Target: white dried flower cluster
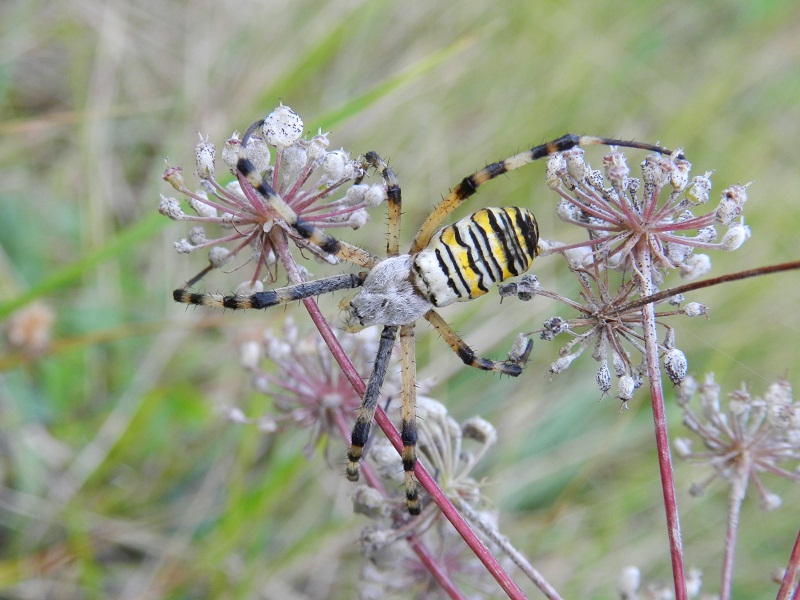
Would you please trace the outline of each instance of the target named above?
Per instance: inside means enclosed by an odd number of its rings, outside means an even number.
[[[337,424],[351,421],[353,412],[360,406],[361,400],[335,363],[323,340],[315,333],[301,334],[292,318],[287,316],[279,332],[268,328],[261,337],[247,339],[240,343],[239,356],[241,365],[252,374],[254,390],[270,397],[275,410],[269,414],[236,422],[256,424],[263,430],[270,432],[291,427],[310,430],[310,440],[305,453],[312,455],[320,438],[329,434],[338,437]],[[357,333],[338,336],[341,346],[360,373],[371,370],[378,345],[378,331],[373,327]],[[399,388],[398,378],[389,373],[384,388],[388,394],[396,393]]]
[[[216,149],[207,136],[200,136],[200,141],[195,148],[196,174],[200,179],[200,189],[190,190],[185,184],[180,167],[167,166],[163,178],[187,198],[193,214],[184,212],[179,201],[171,197],[161,196],[159,212],[172,219],[195,223],[189,236],[174,243],[178,253],[189,253],[201,250],[218,253],[216,258],[209,256],[211,268],[217,268],[248,248],[245,258],[255,269],[247,283],[254,284],[261,276],[274,274],[275,254],[270,234],[277,223],[302,248],[329,262],[337,260],[296,234],[291,226],[286,226],[266,199],[257,194],[236,169],[242,155],[247,158],[264,180],[307,225],[322,229],[333,227],[361,228],[369,221],[368,209],[381,203],[387,198],[385,183],[366,184],[361,182],[366,173],[364,164],[342,149],[329,151],[329,136],[321,131],[307,139],[303,137],[303,121],[290,107],[281,104],[253,130],[244,149],[237,131],[226,141],[221,154],[226,174],[231,173],[237,178],[224,186],[216,178]],[[219,226],[223,233],[216,237],[206,233],[206,227],[212,224]],[[221,262],[218,248],[227,248],[228,258]]]
[[[550,156],[546,173],[547,185],[561,197],[556,212],[564,222],[583,228],[589,236],[586,241],[569,244],[540,239],[541,254],[562,254],[580,285],[579,301],[543,288],[537,279],[528,277],[500,287],[501,296],[515,296],[524,301],[540,295],[557,301],[580,313],[575,318],[549,317],[536,332],[547,342],[565,334],[571,338],[559,351],[559,357],[551,364],[550,375],[562,373],[589,348],[593,359],[600,363],[595,380],[602,394],[612,394],[625,403],[632,398],[634,390],[642,384],[645,369],[641,305],[635,304],[638,297],[654,293],[652,285],[660,285],[669,270],[678,270],[682,277],[693,278],[706,274],[712,268],[709,256],[696,250],[737,250],[751,235],[741,218],[747,186],[733,185],[722,192],[718,206],[698,216],[694,213],[710,201],[711,173],[690,177],[691,166],[678,150],[671,155],[652,153],[641,164],[641,177],[633,178],[623,153],[613,148],[603,159],[603,170],[595,170],[586,162],[584,149],[576,148]],[[707,314],[707,307],[693,301],[680,308],[683,296],[667,299],[672,309],[656,313],[657,323],[666,329],[666,340],[659,346],[665,371],[673,384],[680,385],[689,370],[685,354],[675,346],[673,330],[664,324],[664,318],[677,315],[696,316]],[[717,241],[719,225],[728,228],[721,241]]]
[[[720,201],[715,209],[696,217],[693,209],[707,204],[711,187],[710,172],[689,179],[691,164],[675,155],[650,154],[641,164],[642,178],[631,178],[625,155],[614,150],[603,158],[604,172],[593,170],[584,159],[584,150],[576,148],[550,157],[547,169],[547,184],[562,197],[557,212],[563,221],[585,228],[590,234],[590,242],[562,248],[561,252],[582,248],[589,250],[583,263],[600,262],[602,267],[629,272],[635,267],[633,250],[642,238],[647,242],[652,258],[652,265],[658,277],[666,270],[680,269],[682,276],[688,279],[699,277],[710,270],[710,260],[706,254],[694,254],[695,250],[736,250],[750,237],[750,230],[741,221],[733,222],[741,215],[746,199],[746,186],[733,185],[722,192]],[[728,230],[718,243],[717,225],[729,226]]]
[[[373,441],[370,451],[371,463],[385,483],[386,489],[398,491],[396,496],[382,498],[365,486],[360,486],[353,497],[354,511],[372,518],[372,524],[362,532],[361,541],[368,560],[363,569],[360,598],[384,598],[388,594],[419,586],[429,580],[430,575],[424,567],[408,568],[420,560],[403,541],[411,528],[417,533],[418,539],[435,552],[439,564],[462,581],[466,577],[472,589],[490,592],[493,582],[474,554],[468,551],[448,522],[442,519],[438,511],[424,508],[420,517],[408,521],[405,499],[401,493],[404,475],[397,467],[397,453],[387,439],[379,437]],[[481,529],[497,530],[497,514],[487,509],[480,493],[479,484],[470,473],[497,439],[496,429],[485,419],[474,417],[460,424],[450,417],[445,406],[436,400],[422,396],[417,398],[417,411],[419,434],[418,450],[425,459],[429,469],[437,474],[437,482],[444,493],[460,506],[466,503],[481,524]],[[398,519],[404,520],[403,535],[398,535]],[[487,538],[483,541],[493,548],[492,540]],[[501,556],[499,549],[494,555]]]
[[[700,484],[692,486],[693,494],[701,494],[710,482],[719,477],[729,481],[741,476],[754,481],[763,509],[777,508],[781,502],[780,497],[766,489],[761,480],[761,473],[767,472],[800,483],[800,405],[794,400],[791,387],[784,379],[770,384],[763,396],[754,396],[744,387],[728,395],[727,403],[720,399],[720,386],[715,382],[713,374],[708,374],[703,382],[698,384],[692,377],[687,377],[679,388],[678,402],[684,413],[683,422],[702,442],[704,449],[694,450],[692,440],[687,438],[676,438],[674,445],[677,455],[698,464],[710,466],[715,472]],[[697,411],[691,406],[695,397],[699,406]]]

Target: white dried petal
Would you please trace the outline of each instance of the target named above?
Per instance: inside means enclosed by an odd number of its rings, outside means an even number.
[[[372,184],[368,189],[364,197],[364,204],[368,207],[378,206],[387,199],[387,192],[384,186],[380,184]]]
[[[706,243],[711,243],[715,242],[718,236],[716,228],[712,226],[709,226],[698,229],[697,234],[694,239],[699,242]]]
[[[234,423],[242,424],[246,424],[250,423],[250,421],[239,407],[231,407],[227,409],[225,416],[228,420]]]
[[[263,129],[267,142],[271,145],[281,148],[285,148],[290,146],[296,142],[302,136],[303,130],[303,123],[300,117],[289,107],[282,104],[268,115],[265,120],[263,125]]]
[[[580,148],[575,147],[562,153],[566,161],[566,167],[568,175],[577,182],[582,182],[590,169],[584,160],[585,152]]]
[[[687,374],[688,368],[688,362],[683,352],[675,348],[671,348],[664,354],[664,366],[668,376],[673,384],[677,385],[681,383]]]
[[[240,345],[239,350],[239,356],[240,364],[246,369],[253,371],[257,369],[262,356],[262,348],[260,343],[250,340],[252,341],[247,341]]]
[[[702,573],[700,569],[696,568],[690,568],[687,574],[686,583],[687,597],[691,599],[699,596],[702,588]]]
[[[222,151],[221,156],[222,161],[230,170],[235,172],[236,170],[239,157],[239,151],[241,146],[241,142],[239,138],[239,132],[235,131],[229,139],[225,141]]]
[[[647,156],[641,165],[643,180],[646,186],[653,186],[660,190],[670,183],[672,175],[675,169],[675,165],[670,159],[659,154],[652,154]]]
[[[197,190],[194,197],[189,197],[189,207],[199,216],[206,218],[213,218],[217,216],[217,209],[202,200],[207,200],[207,193],[203,190]]]
[[[231,260],[233,256],[230,251],[223,247],[219,246],[216,246],[209,249],[208,257],[210,263],[213,268],[219,268]]]
[[[320,132],[311,139],[308,144],[308,152],[309,160],[314,161],[324,156],[330,143],[327,134],[323,134]]]
[[[349,157],[347,153],[341,150],[326,153],[321,166],[323,174],[323,178],[331,182],[339,181],[343,176],[346,164],[349,160]]]
[[[611,388],[611,376],[607,361],[603,361],[595,376],[596,382],[603,395],[607,394]]]
[[[619,378],[617,386],[617,398],[624,402],[626,402],[631,400],[636,386],[635,381],[630,375],[624,375]]]
[[[240,283],[236,288],[234,293],[238,296],[248,296],[257,293],[262,292],[264,288],[263,282],[260,280],[250,281],[252,280],[247,280]]]
[[[793,397],[792,388],[788,381],[784,379],[781,379],[770,384],[764,395],[764,400],[769,404],[787,405],[793,403]]]
[[[687,303],[683,310],[685,315],[689,317],[694,317],[707,314],[708,306],[701,303],[695,302]]]
[[[634,566],[627,566],[621,571],[617,581],[617,590],[622,599],[635,598],[641,582],[641,577],[640,570]]]
[[[603,162],[607,177],[614,187],[621,190],[627,189],[630,181],[629,177],[630,173],[630,169],[626,162],[626,158],[622,152],[615,151],[608,154],[603,158]]]
[[[557,206],[557,214],[560,219],[565,222],[576,221],[579,219],[579,209],[572,204],[562,199]]]
[[[546,169],[546,183],[549,188],[556,189],[561,186],[561,177],[566,173],[566,161],[560,152],[549,157]]]
[[[686,197],[689,202],[694,205],[698,205],[707,203],[709,199],[709,193],[712,186],[712,183],[710,179],[712,172],[707,172],[702,176],[697,176],[693,177],[686,193]]]
[[[744,242],[751,237],[751,229],[740,222],[734,222],[729,228],[720,243],[721,249],[728,251],[734,251],[741,247]]]
[[[366,184],[355,184],[348,189],[345,195],[343,203],[348,206],[351,206],[363,203],[370,186]]]
[[[263,173],[270,167],[271,154],[269,146],[263,138],[259,136],[251,136],[248,140],[245,150],[245,155],[251,161],[256,173]]]
[[[779,508],[782,504],[782,498],[777,494],[770,492],[765,492],[763,496],[761,497],[759,505],[764,510],[773,510]]]
[[[200,226],[195,226],[190,229],[188,236],[189,242],[193,245],[200,245],[208,241],[207,240],[204,228]]]
[[[387,506],[381,493],[377,490],[369,486],[363,485],[358,485],[352,497],[353,507],[353,511],[358,514],[362,514],[370,518],[378,518],[382,517],[387,509]]]
[[[160,200],[158,209],[161,214],[173,220],[181,220],[185,215],[182,210],[179,203],[175,198],[167,197],[160,195]]]
[[[181,239],[173,244],[177,252],[181,254],[188,254],[192,252],[195,248],[185,239]]]
[[[685,263],[681,264],[680,271],[681,278],[688,280],[692,280],[705,275],[709,273],[712,267],[710,257],[704,254],[694,254],[687,259]]]
[[[215,146],[208,141],[208,136],[204,137],[198,132],[200,136],[200,142],[195,146],[196,166],[196,174],[202,179],[207,179],[213,177],[215,169]]]
[[[307,163],[307,154],[305,149],[299,143],[285,148],[282,154],[282,167],[284,179],[290,182],[296,180],[300,172]]]
[[[369,215],[366,209],[360,209],[350,214],[347,219],[346,224],[353,229],[356,230],[364,226],[369,220]]]
[[[689,458],[692,454],[692,440],[685,438],[679,438],[674,439],[673,443],[673,447],[677,456],[684,459]]]
[[[675,169],[672,174],[670,182],[672,187],[676,190],[682,190],[687,186],[689,179],[689,175],[691,168],[691,164],[685,160],[680,159],[675,161]]]
[[[550,373],[553,375],[559,374],[569,367],[574,360],[578,357],[579,353],[574,353],[561,357],[552,363],[550,369]]]

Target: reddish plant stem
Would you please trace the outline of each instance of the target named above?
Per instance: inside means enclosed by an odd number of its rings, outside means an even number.
[[[796,598],[799,589],[798,584],[798,579],[800,576],[800,533],[799,531],[780,587],[777,595],[776,600],[788,600],[791,598]]]
[[[658,356],[658,345],[654,304],[648,303],[642,307],[642,323],[645,346],[645,361],[650,388],[657,451],[666,518],[676,600],[686,600],[687,596],[681,534],[673,474],[661,375]],[[640,296],[650,296],[654,288],[652,281],[652,263],[645,236],[635,247],[636,263],[639,276]]]
[[[724,275],[709,279],[698,281],[668,289],[654,294],[647,295],[622,307],[620,312],[634,309],[659,302],[675,295],[685,293],[699,289],[748,278],[792,270],[800,270],[800,261],[792,261],[779,264],[766,266]]]
[[[525,595],[519,587],[504,570],[499,563],[442,491],[418,460],[415,470],[415,474],[419,482],[452,525],[510,598],[517,600],[524,599]],[[338,364],[358,395],[363,397],[365,390],[365,383],[340,345],[314,300],[309,298],[302,301],[320,332]],[[403,445],[400,435],[383,410],[378,406],[375,416],[375,421],[398,452],[402,452]]]
[[[302,301],[317,329],[343,372],[359,396],[363,398],[365,391],[365,384],[336,337],[327,321],[322,314],[314,298],[306,298]],[[433,556],[421,542],[413,536],[408,536],[408,541],[414,551],[443,590],[454,600],[466,600]],[[275,228],[274,232],[270,237],[274,248],[292,283],[301,283],[303,279],[295,262],[289,250],[287,236],[282,230]],[[371,469],[367,476],[368,482],[385,495],[383,488]]]

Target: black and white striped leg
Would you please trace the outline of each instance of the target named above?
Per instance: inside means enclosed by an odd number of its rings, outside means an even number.
[[[416,374],[415,351],[414,324],[401,326],[400,331],[402,383],[401,438],[403,443],[402,458],[405,481],[405,492],[408,511],[412,515],[420,515],[421,509],[417,483],[414,474],[416,463],[417,425],[416,424]]]
[[[473,350],[465,343],[436,311],[432,310],[425,314],[425,318],[436,330],[450,347],[466,365],[483,370],[493,371],[515,377],[521,374],[534,343],[529,339],[524,350],[508,360],[504,361],[495,361],[477,356]]]
[[[351,481],[359,481],[359,462],[362,458],[363,450],[368,441],[370,430],[380,393],[388,367],[397,333],[398,326],[385,326],[381,334],[378,350],[373,369],[367,384],[365,394],[358,412],[357,418],[351,436],[351,445],[347,455],[348,463],[346,469],[347,478]]]
[[[670,155],[670,150],[657,145],[602,137],[567,134],[558,139],[539,145],[498,162],[489,165],[473,174],[466,177],[447,195],[440,202],[430,214],[417,233],[411,246],[410,253],[416,253],[427,245],[443,221],[462,203],[477,192],[480,186],[498,176],[519,168],[539,159],[580,146],[599,145],[630,147]]]
[[[176,302],[190,304],[233,309],[262,309],[340,290],[360,287],[366,277],[366,273],[338,275],[267,291],[259,292],[249,295],[226,295],[207,293],[194,293],[182,288],[173,291],[173,298]]]

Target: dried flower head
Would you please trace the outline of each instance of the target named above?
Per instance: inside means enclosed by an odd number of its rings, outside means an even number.
[[[634,389],[641,385],[645,369],[641,359],[644,355],[643,311],[636,300],[654,293],[668,271],[678,269],[682,277],[693,278],[707,273],[711,266],[708,255],[694,253],[698,249],[735,250],[750,236],[749,228],[737,220],[746,201],[746,186],[733,186],[723,191],[717,207],[698,216],[693,213],[707,203],[711,187],[710,172],[690,179],[691,166],[677,151],[671,155],[651,154],[641,163],[641,178],[632,178],[624,155],[613,148],[603,159],[604,171],[594,170],[585,162],[583,149],[576,148],[553,156],[549,160],[546,176],[548,184],[561,198],[556,211],[562,220],[586,230],[587,241],[569,244],[540,240],[541,254],[562,254],[580,284],[580,300],[574,300],[543,288],[535,277],[526,276],[516,283],[501,287],[501,296],[514,295],[523,300],[541,295],[559,301],[580,314],[574,318],[550,317],[537,332],[543,340],[551,340],[560,335],[571,335],[571,340],[559,350],[559,358],[551,364],[551,375],[560,374],[589,348],[600,366],[596,374],[597,385],[603,394],[612,392],[611,372],[618,378],[614,395],[624,402],[631,399]],[[657,322],[666,331],[664,341],[659,347],[667,374],[673,383],[680,384],[689,369],[685,355],[674,345],[674,331],[663,322],[666,317],[677,315],[698,316],[707,312],[703,305],[690,303],[680,308],[683,297],[667,299],[671,308],[656,313]],[[726,225],[729,230],[718,243],[716,227]]]
[[[679,438],[674,441],[676,452],[681,458],[712,467],[713,473],[704,480],[692,486],[692,494],[700,495],[714,479],[720,478],[731,481],[733,485],[742,487],[742,498],[747,481],[752,480],[759,495],[761,507],[767,510],[777,508],[781,502],[780,497],[766,489],[759,474],[766,472],[800,483],[798,464],[800,460],[800,406],[793,399],[792,390],[787,381],[780,380],[770,384],[763,396],[754,396],[744,387],[730,394],[724,406],[720,398],[720,387],[714,380],[713,374],[707,374],[704,383],[699,384],[689,376],[680,387],[678,400],[684,414],[683,423],[701,439],[705,450],[695,451],[691,439]],[[699,404],[699,412],[693,409],[690,402],[696,397]]]
[[[189,206],[194,214],[185,213],[177,199],[162,196],[158,211],[174,220],[188,221],[195,224],[187,237],[174,244],[179,253],[208,250],[210,266],[190,283],[202,277],[208,270],[229,263],[246,248],[250,254],[245,258],[254,265],[253,274],[245,283],[253,288],[261,279],[274,280],[275,250],[271,235],[275,226],[286,232],[300,248],[306,248],[321,259],[335,263],[334,258],[297,234],[253,188],[249,181],[237,171],[237,163],[242,153],[290,208],[309,225],[319,228],[338,227],[360,228],[368,221],[367,208],[378,205],[387,198],[383,183],[369,185],[360,183],[366,172],[363,164],[341,149],[329,151],[328,134],[320,132],[309,139],[303,138],[303,123],[299,116],[287,106],[281,105],[266,117],[261,125],[248,132],[244,149],[237,131],[225,143],[221,156],[227,173],[236,177],[224,186],[216,177],[216,147],[203,135],[195,148],[196,172],[202,188],[192,192],[186,185],[180,167],[167,166],[163,178],[188,199]],[[211,224],[219,226],[223,233],[217,237],[209,236],[204,228]]]
[[[287,317],[279,333],[267,329],[261,339],[247,340],[240,345],[240,363],[252,373],[255,389],[271,398],[277,412],[252,420],[233,418],[237,422],[255,423],[266,432],[273,432],[280,428],[295,427],[311,429],[311,440],[307,447],[307,454],[313,453],[319,439],[328,434],[338,437],[347,432],[352,415],[361,404],[361,400],[345,377],[337,367],[323,340],[316,334],[301,335],[291,317]],[[366,329],[356,334],[341,335],[340,342],[357,369],[363,373],[368,373],[372,366],[378,343],[376,329]],[[390,376],[384,389],[389,393],[398,386],[397,382]],[[229,409],[229,415],[241,415],[240,409]],[[268,365],[263,364],[264,357],[270,360]]]
[[[494,584],[481,564],[460,540],[452,527],[433,506],[424,508],[420,517],[409,519],[402,493],[403,473],[397,469],[396,452],[384,438],[375,438],[370,452],[373,465],[386,484],[386,489],[398,491],[395,496],[383,499],[364,488],[353,498],[356,511],[373,519],[372,524],[362,532],[361,540],[368,561],[363,568],[361,598],[386,598],[398,593],[403,597],[439,597],[440,589],[428,569],[403,541],[411,533],[432,552],[433,558],[449,577],[478,592],[490,593]],[[450,417],[445,406],[428,397],[418,397],[417,404],[419,431],[419,451],[426,459],[430,469],[437,473],[437,480],[442,490],[459,508],[478,530],[485,534],[482,538],[495,556],[503,556],[502,560],[510,564],[506,548],[497,544],[496,540],[504,538],[497,532],[497,513],[488,509],[480,493],[480,485],[471,474],[476,465],[497,439],[496,429],[482,418],[474,417],[460,424]]]
[[[474,507],[483,504],[479,483],[470,475],[477,464],[497,439],[496,429],[487,421],[479,417],[470,418],[460,424],[450,417],[446,407],[441,403],[426,396],[418,396],[416,407],[419,440],[418,451],[425,458],[427,467],[437,474],[437,482],[442,491],[453,501],[465,502]],[[405,474],[397,469],[397,453],[386,438],[379,437],[373,440],[370,452],[373,466],[386,484],[387,489],[396,490],[397,494],[388,500],[392,505],[390,512],[398,511],[404,515],[405,504],[401,492]],[[414,527],[425,528],[425,518],[413,520]],[[423,511],[423,515],[436,516],[438,511]],[[356,507],[357,512],[365,512]]]

